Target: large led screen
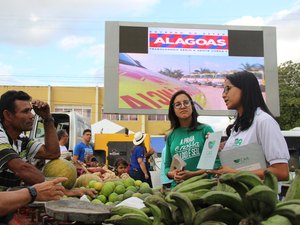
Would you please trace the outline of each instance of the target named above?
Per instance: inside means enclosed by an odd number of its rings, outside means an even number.
[[[108,113],[161,114],[167,114],[170,97],[177,91],[183,89],[190,93],[201,115],[228,115],[233,112],[228,111],[222,97],[224,79],[226,75],[243,70],[253,72],[258,80],[264,97],[271,110],[275,115],[279,115],[278,82],[276,55],[276,31],[274,27],[224,26],[180,24],[139,23],[119,22],[106,22],[105,61],[105,81],[104,85],[105,91],[104,112]]]

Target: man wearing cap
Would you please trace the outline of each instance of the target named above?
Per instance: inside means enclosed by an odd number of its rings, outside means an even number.
[[[149,179],[149,174],[146,167],[146,150],[144,142],[146,136],[147,135],[141,132],[137,132],[134,136],[133,143],[134,145],[130,152],[131,153],[129,174],[132,178],[136,180],[140,180],[146,183]]]

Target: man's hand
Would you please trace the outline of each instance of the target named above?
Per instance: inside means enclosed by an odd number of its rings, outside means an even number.
[[[93,198],[94,198],[97,193],[97,191],[92,189],[86,189],[75,188],[68,190],[69,189],[65,189],[64,194],[69,197],[80,197],[84,195],[84,194],[89,196]]]
[[[64,196],[64,188],[61,184],[61,182],[63,182],[67,180],[68,179],[64,177],[60,177],[50,181],[46,181],[41,183],[36,184],[32,187],[35,187],[37,191],[37,196],[36,200],[41,201],[58,200],[62,197]]]
[[[38,100],[33,100],[32,102],[32,106],[36,114],[40,116],[41,118],[46,119],[50,118],[51,116],[50,112],[50,108],[48,104],[48,103]]]

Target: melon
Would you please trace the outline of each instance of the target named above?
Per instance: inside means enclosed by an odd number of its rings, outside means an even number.
[[[52,160],[46,163],[45,167],[43,169],[43,173],[45,177],[66,177],[69,179],[61,184],[67,189],[72,189],[76,181],[77,176],[77,172],[76,168],[72,162],[64,159],[54,159],[56,160]]]
[[[75,187],[84,187],[88,186],[89,182],[92,181],[100,182],[102,181],[100,177],[94,174],[83,174],[77,178],[75,185]]]

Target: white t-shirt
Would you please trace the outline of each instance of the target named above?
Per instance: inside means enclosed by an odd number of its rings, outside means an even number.
[[[60,152],[63,153],[68,152],[68,148],[67,150],[66,146],[62,145],[60,145]]]
[[[277,163],[287,163],[290,157],[287,144],[280,130],[278,123],[268,114],[259,108],[257,108],[252,125],[247,130],[243,131],[238,130],[236,133],[233,128],[231,131],[231,134],[226,143],[223,150],[230,149],[236,147],[253,143],[257,143],[261,145],[263,149],[267,163],[270,165]]]

